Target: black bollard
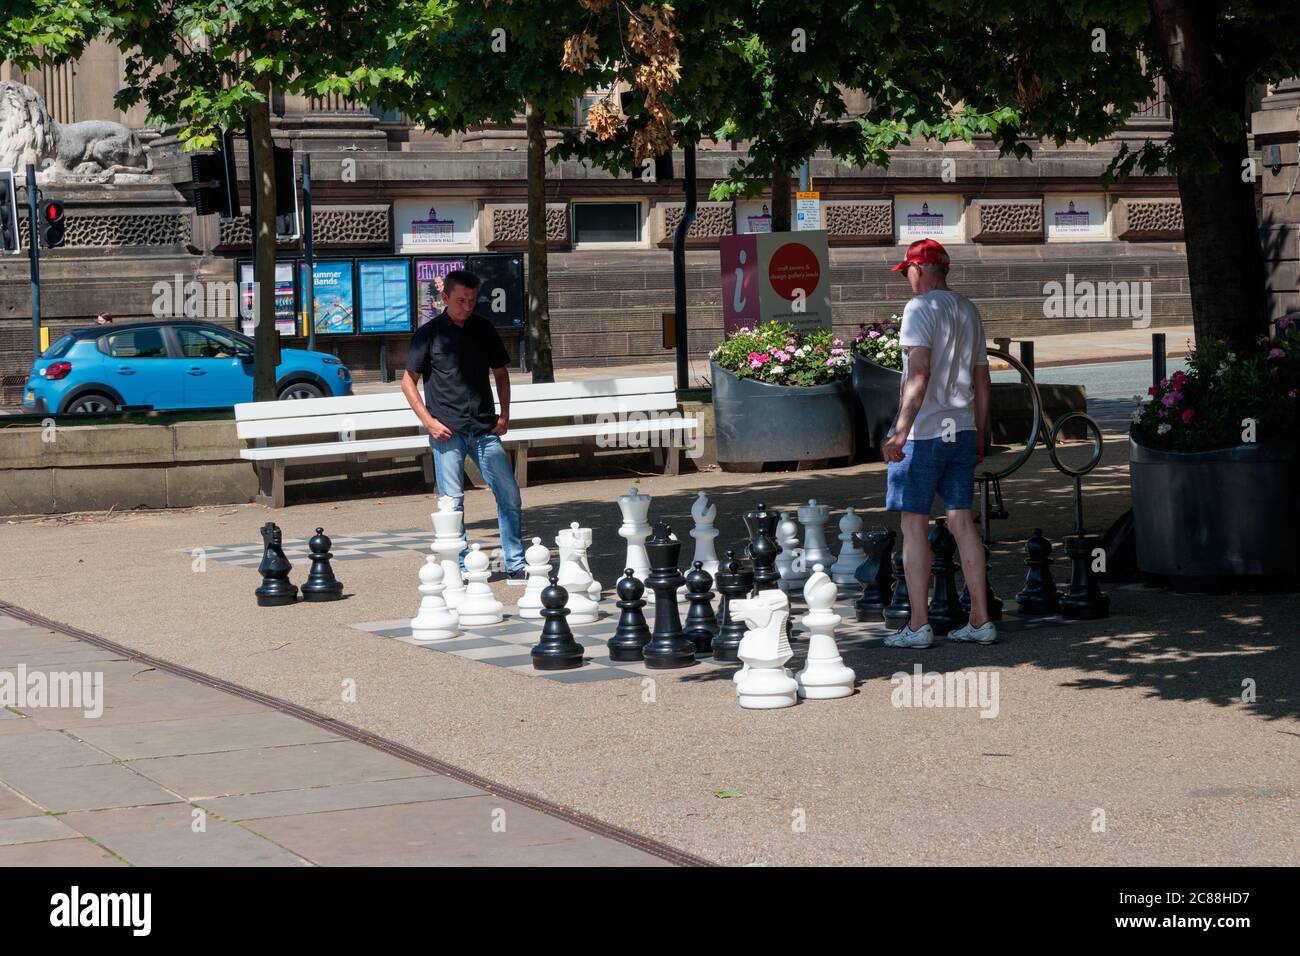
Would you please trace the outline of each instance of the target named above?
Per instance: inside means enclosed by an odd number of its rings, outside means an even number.
[[[712,642],[713,660],[721,662],[736,662],[739,644],[747,629],[745,622],[732,617],[730,607],[733,600],[746,598],[750,595],[753,585],[753,573],[742,568],[733,551],[729,549],[716,577],[716,583],[721,596],[721,622],[718,634]]]
[[[1051,569],[1054,560],[1050,557],[1052,543],[1042,535],[1041,529],[1035,528],[1033,534],[1026,542],[1027,557],[1024,562],[1028,568],[1023,588],[1015,597],[1018,613],[1028,615],[1052,615],[1060,612],[1060,598]]]
[[[909,594],[904,570],[902,549],[900,546],[893,554],[891,561],[891,575],[893,583],[893,594],[889,604],[882,612],[882,618],[890,626],[897,629],[907,625],[911,618],[911,610]]]
[[[288,576],[292,566],[282,550],[282,532],[275,523],[267,522],[260,531],[264,545],[264,554],[258,570],[262,577],[262,584],[255,591],[257,604],[262,607],[283,606],[295,603],[299,589],[289,581]]]
[[[318,527],[314,536],[309,540],[308,544],[311,555],[311,566],[307,579],[301,588],[304,601],[318,602],[340,600],[343,593],[343,585],[334,575],[331,564],[331,539],[324,534],[323,528]]]
[[[896,532],[883,528],[874,528],[864,535],[854,534],[855,543],[867,556],[855,571],[855,578],[863,587],[862,593],[855,605],[857,621],[862,622],[876,619],[889,604],[892,594],[891,561],[896,541]]]
[[[612,662],[630,662],[643,660],[643,647],[650,640],[651,634],[644,615],[644,584],[634,577],[633,569],[625,569],[625,576],[617,582],[616,589],[619,599],[617,604],[621,612],[615,633],[607,642]]]
[[[655,525],[654,532],[645,542],[651,570],[645,583],[655,593],[655,624],[651,639],[643,648],[644,659],[647,667],[657,669],[680,668],[695,664],[695,645],[685,638],[677,604],[677,590],[686,582],[677,565],[682,545],[680,541],[672,539],[670,527],[661,521]]]
[[[684,627],[684,636],[694,643],[697,654],[711,652],[713,639],[718,635],[719,626],[712,604],[713,590],[713,578],[703,567],[702,562],[696,560],[691,571],[686,574],[687,597],[689,604]]]
[[[947,527],[946,519],[938,518],[929,536],[929,543],[934,556],[931,568],[933,589],[928,611],[929,620],[935,635],[944,635],[968,622],[968,615],[961,607],[956,588],[956,567],[954,559],[957,549],[957,542]]]
[[[1089,620],[1109,617],[1110,598],[1100,590],[1096,575],[1092,568],[1093,553],[1100,539],[1081,533],[1065,538],[1064,549],[1068,558],[1072,563],[1071,581],[1065,595],[1060,600],[1060,609],[1064,618],[1074,620]]]
[[[540,596],[542,607],[541,614],[545,621],[538,644],[531,649],[532,666],[539,670],[560,670],[576,668],[582,666],[584,649],[574,638],[566,619],[569,612],[567,607],[568,591],[558,584],[558,577],[552,573],[549,586],[543,589]]]

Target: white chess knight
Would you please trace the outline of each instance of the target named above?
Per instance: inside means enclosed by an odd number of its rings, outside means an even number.
[[[730,606],[733,617],[743,620],[748,628],[738,647],[738,656],[745,666],[735,682],[740,705],[748,709],[772,709],[791,706],[797,702],[798,684],[784,665],[792,656],[793,652],[788,639],[786,626],[789,615],[788,595],[778,589],[759,591],[755,597],[733,601]]]
[[[416,617],[411,620],[412,639],[418,642],[427,642],[448,640],[459,636],[457,611],[448,608],[443,597],[443,570],[436,557],[429,555],[419,571],[420,584],[419,588],[422,598]]]
[[[802,551],[799,547],[798,524],[787,512],[781,512],[776,532],[777,542],[781,549],[776,559],[776,568],[781,577],[779,587],[786,591],[796,588],[807,576],[802,557]]]
[[[641,494],[637,488],[633,486],[627,494],[619,496],[617,500],[624,521],[617,533],[626,540],[627,546],[624,568],[632,568],[633,576],[644,582],[649,572],[648,555],[645,548],[645,539],[653,532],[648,522],[648,512],[652,500],[650,496]]]
[[[843,619],[832,610],[838,595],[838,587],[821,565],[817,565],[804,587],[803,594],[809,611],[801,617],[801,624],[810,631],[808,652],[805,665],[795,676],[798,686],[798,696],[810,699],[832,699],[850,696],[853,692],[855,673],[844,664],[834,637],[835,629]]]
[[[810,499],[807,505],[797,509],[798,520],[805,526],[805,539],[802,558],[805,571],[819,563],[829,567],[834,559],[828,547],[825,531],[825,525],[829,518],[829,508],[824,505],[818,505],[815,499]]]
[[[587,549],[591,542],[591,528],[581,528],[577,522],[572,522],[569,529],[563,529],[557,534],[556,541],[560,556],[556,581],[569,593],[567,622],[571,625],[593,623],[599,619],[599,602],[602,590],[599,582],[594,580],[587,564]]]
[[[718,574],[718,552],[714,548],[714,538],[718,536],[718,528],[713,527],[718,517],[718,506],[711,504],[706,493],[701,491],[690,509],[690,513],[695,523],[689,534],[695,539],[695,557],[691,559],[692,563],[686,564],[686,568],[693,568],[698,560],[709,574],[714,575]],[[686,604],[686,584],[677,589],[677,604]]]
[[[531,545],[525,552],[525,568],[527,576],[525,590],[518,603],[518,615],[524,619],[540,619],[542,604],[540,597],[542,590],[548,586],[551,568],[550,561],[550,551],[542,542],[542,538],[534,537]]]
[[[448,607],[454,609],[458,607],[466,591],[460,568],[460,555],[466,546],[463,530],[463,512],[454,508],[455,500],[448,496],[439,496],[438,501],[438,510],[432,513],[431,517],[435,530],[435,536],[430,549],[439,556],[443,572],[444,599]]]
[[[865,559],[865,553],[854,543],[853,535],[862,533],[863,523],[852,507],[848,507],[839,524],[839,540],[841,544],[839,555],[829,570],[832,580],[838,585],[851,585],[856,583],[855,572]]]
[[[460,624],[465,628],[498,624],[504,620],[504,606],[494,596],[487,582],[490,575],[488,555],[481,550],[481,544],[474,543],[465,557],[465,575],[467,583],[465,592],[457,611]]]

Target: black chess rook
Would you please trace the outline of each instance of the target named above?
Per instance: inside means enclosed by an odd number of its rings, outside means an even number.
[[[682,544],[671,537],[671,528],[661,521],[655,525],[653,534],[647,538],[645,546],[650,566],[650,572],[645,583],[655,594],[655,624],[651,639],[643,648],[644,661],[648,668],[665,669],[686,667],[695,664],[695,645],[685,637],[677,603],[677,592],[686,582],[677,565]]]
[[[721,662],[737,662],[739,645],[747,630],[746,622],[733,617],[731,613],[731,601],[749,597],[753,587],[753,572],[742,567],[733,550],[728,550],[715,579],[721,598],[721,621],[718,634],[712,642],[713,660]]]
[[[1094,552],[1098,547],[1098,537],[1080,533],[1064,539],[1064,550],[1072,565],[1071,581],[1065,595],[1059,600],[1063,618],[1074,620],[1089,620],[1109,617],[1110,598],[1100,590],[1096,574],[1093,568]]]
[[[1051,542],[1043,536],[1041,529],[1035,528],[1025,547],[1027,555],[1024,563],[1028,568],[1023,588],[1015,597],[1018,613],[1026,615],[1053,615],[1059,613],[1061,608],[1060,596],[1050,567],[1054,562],[1050,555],[1052,547]]]
[[[875,621],[890,603],[892,592],[891,560],[896,542],[896,532],[883,528],[873,528],[864,535],[854,533],[855,544],[865,553],[866,557],[855,571],[855,578],[862,586],[862,594],[855,603],[856,620],[860,622]]]
[[[549,578],[550,584],[542,590],[540,597],[544,622],[539,642],[531,651],[532,666],[538,670],[562,670],[580,667],[583,661],[583,648],[574,638],[567,620],[569,611],[566,605],[569,597],[567,590],[558,584],[558,577],[553,573]]]
[[[315,534],[308,542],[311,558],[311,567],[307,578],[301,588],[304,601],[319,602],[341,600],[343,593],[343,585],[334,575],[331,563],[332,555],[330,551],[332,544],[331,539],[325,535],[323,528],[318,527]]]
[[[261,529],[264,551],[258,570],[262,577],[262,584],[255,591],[257,603],[261,608],[294,604],[297,598],[298,588],[287,579],[293,566],[282,551],[282,530],[274,523],[268,522]]]
[[[693,643],[697,653],[711,654],[713,640],[718,634],[719,624],[712,605],[713,591],[713,577],[704,569],[702,561],[695,561],[692,570],[686,574],[687,597],[689,604],[684,627],[684,636]]]
[[[957,568],[954,560],[957,550],[957,542],[947,527],[946,519],[938,518],[929,536],[929,541],[933,556],[931,575],[933,589],[928,610],[929,622],[936,635],[944,635],[968,622],[968,615],[960,603],[956,587],[956,576]]]
[[[627,568],[624,577],[617,582],[616,589],[618,597],[617,606],[621,611],[615,633],[607,642],[611,661],[618,662],[631,662],[643,660],[643,647],[652,637],[644,615],[646,602],[644,598],[645,585],[634,576],[633,569]]]

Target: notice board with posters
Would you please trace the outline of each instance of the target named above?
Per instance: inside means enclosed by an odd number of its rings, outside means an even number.
[[[524,278],[523,256],[516,254],[480,254],[467,256],[467,269],[481,279],[476,312],[493,322],[494,326],[501,330],[522,330],[526,322],[527,308]]]
[[[390,334],[409,332],[412,328],[412,297],[411,262],[404,258],[378,258],[374,259],[357,259],[357,272],[359,332],[363,334],[372,333]]]
[[[415,279],[416,295],[416,325],[421,326],[434,318],[445,309],[445,300],[443,294],[443,281],[448,273],[468,268],[466,256],[454,257],[417,257],[412,260]]]
[[[274,309],[276,329],[284,336],[296,335],[297,323],[297,289],[293,262],[288,261],[277,261],[275,266]],[[245,335],[253,335],[255,326],[254,305],[254,264],[249,260],[239,260],[236,264],[239,298],[240,328]]]
[[[351,334],[357,332],[355,302],[354,260],[322,260],[316,259],[313,268],[313,316],[315,335]],[[305,261],[299,263],[300,282],[305,291],[307,280],[307,266]],[[304,293],[301,306],[303,329],[307,329],[306,297]]]
[[[826,231],[811,231],[721,236],[720,256],[724,327],[727,332],[773,320],[790,324],[802,331],[832,327],[828,241]]]

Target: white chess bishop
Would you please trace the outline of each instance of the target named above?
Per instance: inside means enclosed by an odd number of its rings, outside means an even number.
[[[735,684],[741,706],[748,709],[772,709],[793,706],[797,701],[798,684],[784,665],[792,656],[793,652],[786,634],[789,614],[789,601],[785,593],[778,589],[759,591],[755,597],[733,601],[730,606],[733,617],[743,620],[748,628],[738,647],[738,658],[746,665]]]
[[[443,595],[444,588],[442,567],[435,556],[429,555],[419,571],[420,584],[419,588],[422,598],[417,616],[410,621],[412,639],[418,642],[429,642],[453,639],[459,635],[457,612],[447,607]]]
[[[717,515],[717,506],[711,503],[705,491],[700,490],[691,510],[694,525],[690,533],[696,542],[693,562],[701,562],[703,569],[711,575],[716,575],[719,568],[719,561],[715,548],[714,541],[720,532],[714,527]]]
[[[819,505],[815,499],[810,499],[807,505],[797,509],[798,520],[805,526],[805,539],[802,557],[805,569],[809,569],[818,564],[830,566],[833,560],[833,556],[828,547],[825,531],[825,525],[829,518],[829,508],[824,505]]]
[[[600,603],[603,589],[600,582],[595,580],[590,570],[587,554],[592,542],[592,529],[580,527],[579,522],[572,522],[569,528],[561,530],[557,535],[556,542],[559,553],[558,582],[573,596],[576,590],[580,590],[593,602]],[[568,618],[570,624],[575,623],[571,612]]]
[[[490,576],[488,555],[481,550],[481,544],[474,543],[465,558],[467,584],[465,593],[457,610],[461,626],[467,628],[497,624],[504,620],[504,606],[494,596],[487,582]]]
[[[525,552],[525,563],[526,579],[525,590],[518,603],[518,615],[524,619],[541,619],[541,591],[548,586],[551,568],[550,561],[550,551],[542,542],[542,538],[534,537],[530,546]]]
[[[844,664],[835,640],[835,630],[843,618],[832,610],[838,595],[838,587],[821,565],[817,565],[804,587],[803,594],[809,611],[801,617],[801,624],[810,631],[809,646],[805,665],[795,676],[800,697],[811,699],[832,699],[850,696],[853,692],[855,672]]]
[[[648,555],[643,544],[652,531],[648,521],[648,512],[652,500],[650,496],[641,494],[636,487],[632,487],[626,495],[622,495],[617,498],[623,521],[618,533],[627,543],[624,568],[631,568],[634,576],[643,583],[649,572]]]
[[[776,559],[776,568],[781,578],[778,586],[787,592],[795,588],[806,579],[807,575],[802,558],[802,551],[799,547],[798,524],[787,512],[780,512],[776,535],[781,550]]]
[[[443,572],[444,599],[448,607],[454,609],[458,607],[465,592],[465,587],[460,568],[460,555],[466,546],[463,530],[463,512],[455,509],[454,499],[448,496],[440,496],[438,500],[438,510],[432,513],[431,517],[435,530],[435,536],[430,549],[439,556]]]
[[[829,569],[830,576],[835,583],[841,585],[852,585],[856,583],[855,572],[865,559],[865,554],[854,542],[853,535],[862,533],[863,523],[852,507],[848,507],[845,514],[840,521],[838,538],[841,543],[840,552],[835,562]]]

